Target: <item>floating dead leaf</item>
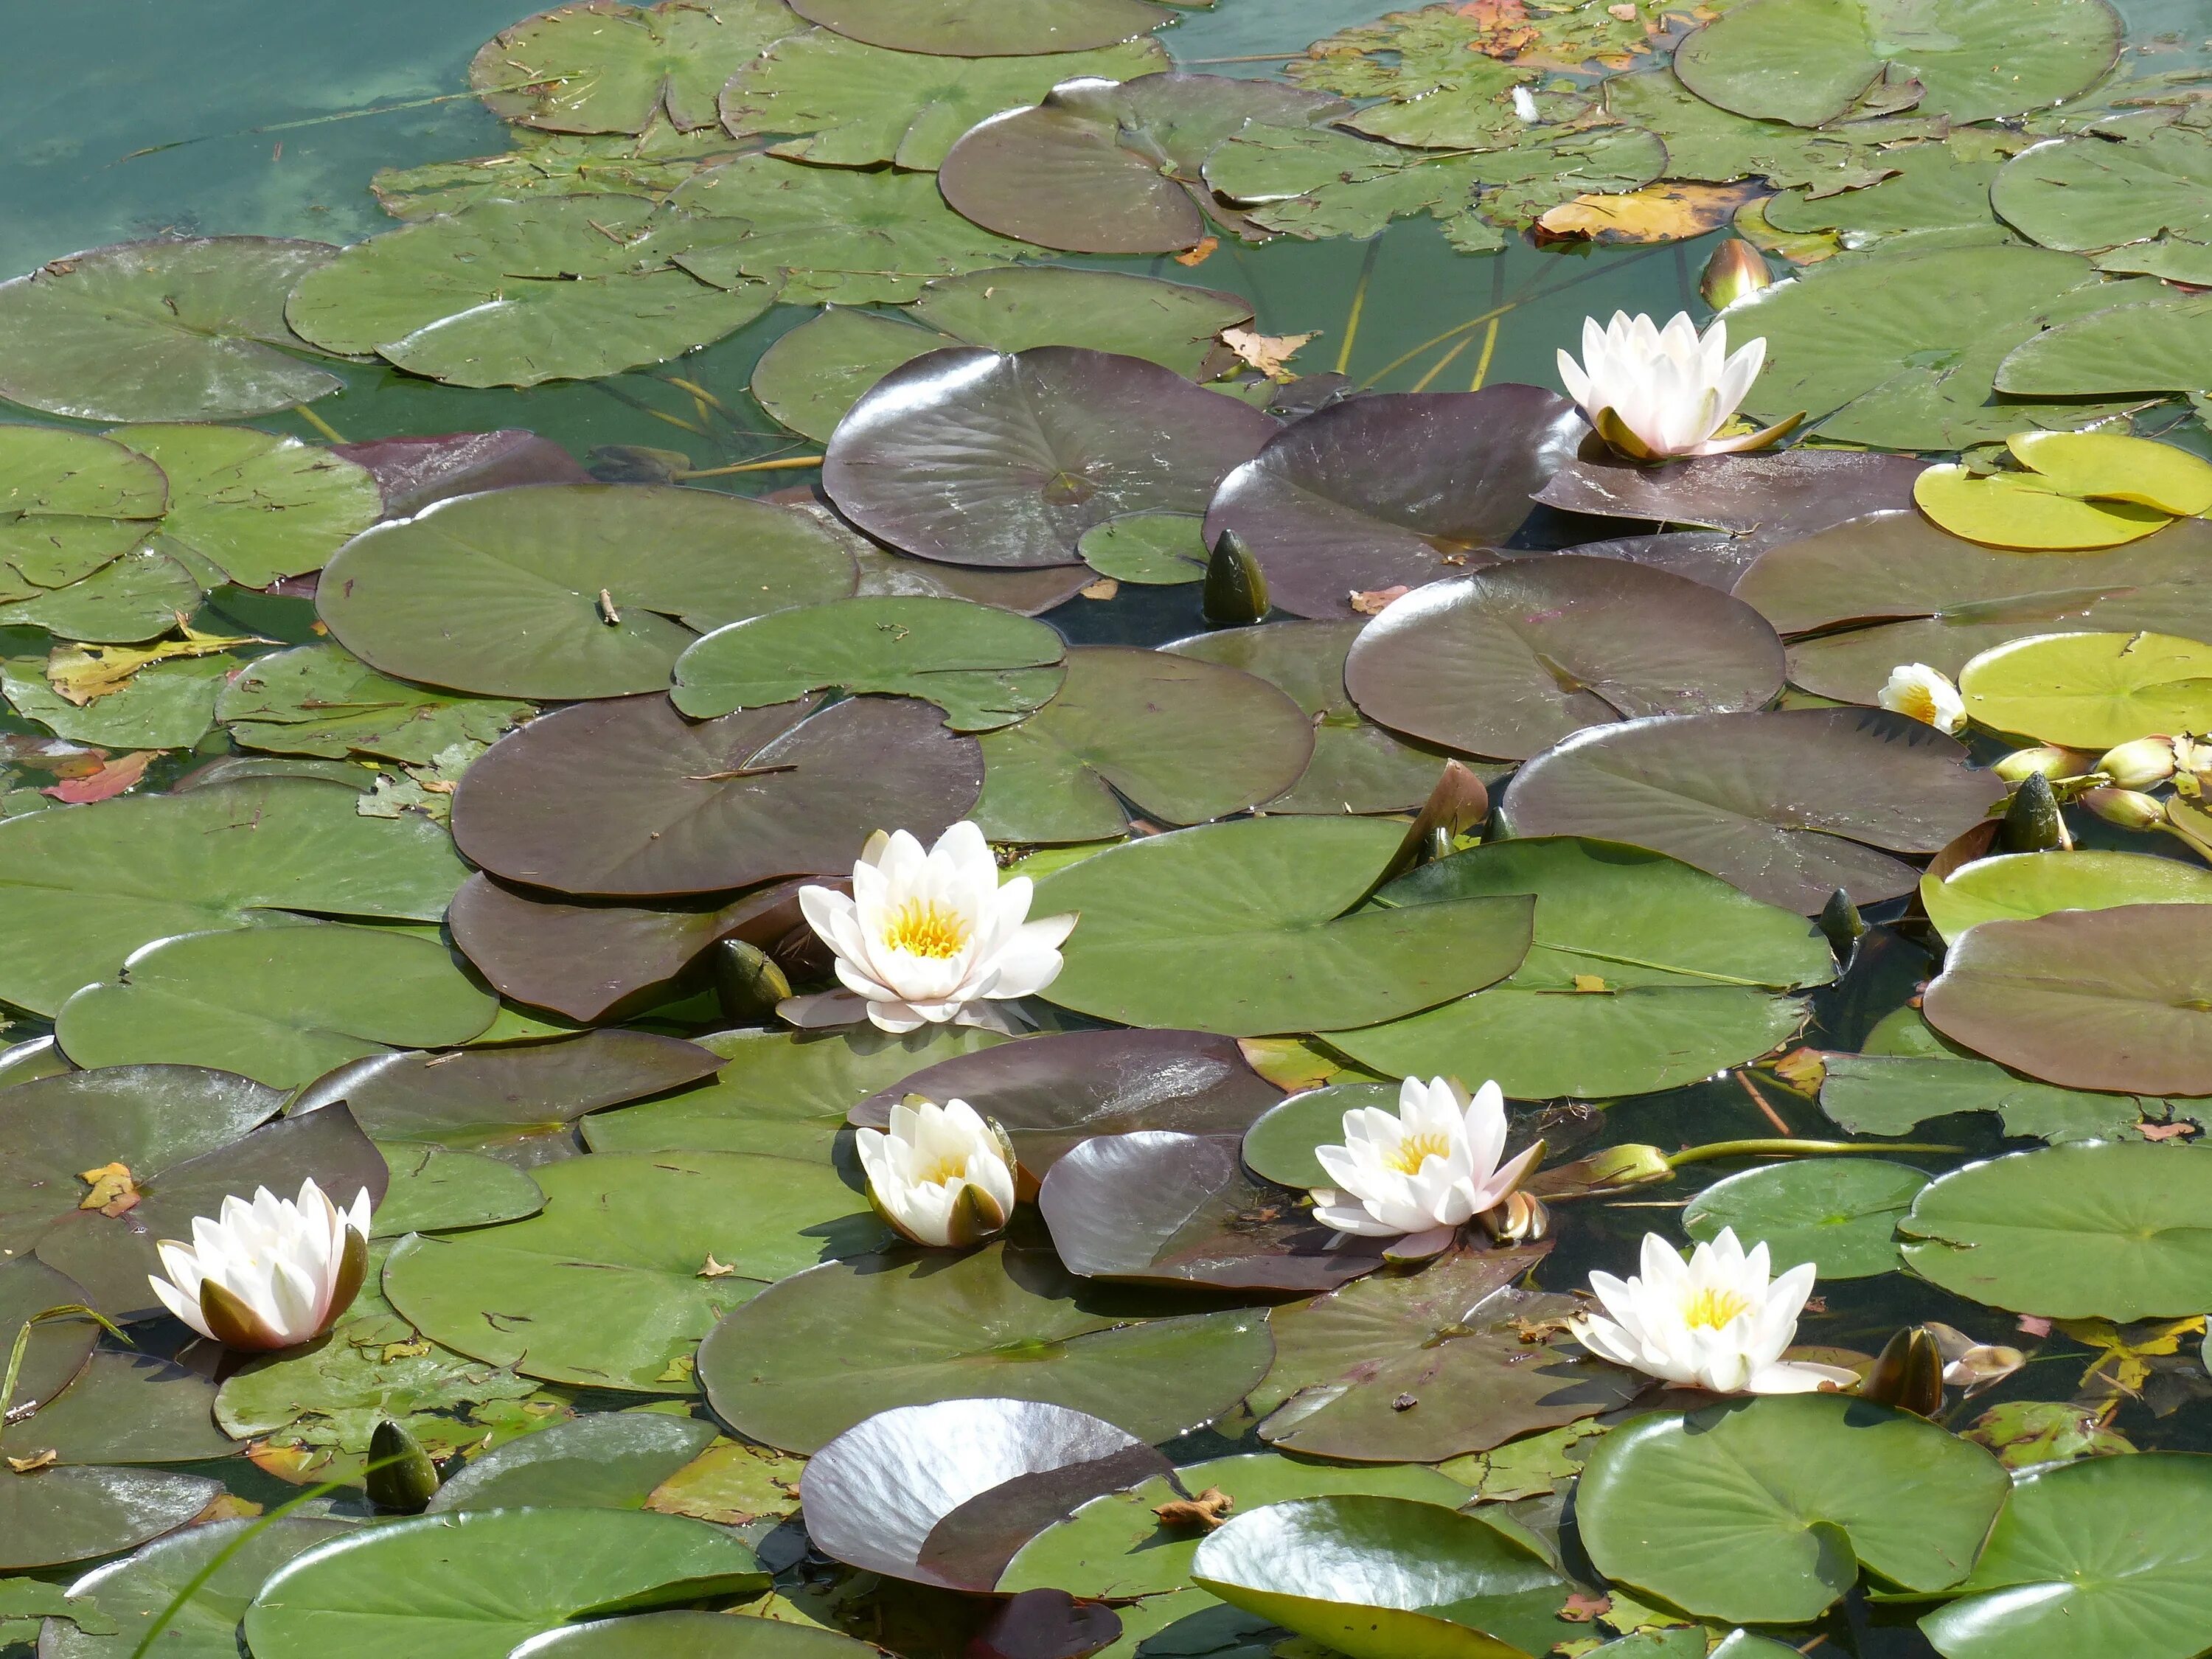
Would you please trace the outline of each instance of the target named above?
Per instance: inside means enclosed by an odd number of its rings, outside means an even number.
[[[2086,1388],[2100,1385],[2132,1395],[2139,1393],[2154,1368],[2152,1360],[2178,1355],[2183,1338],[2203,1334],[2206,1321],[2203,1315],[2124,1328],[2104,1320],[2057,1320],[2055,1328],[2075,1341],[2097,1351],[2098,1357],[2082,1375],[2080,1386]]]
[[[2140,1119],[2135,1126],[2145,1140],[2160,1141],[2190,1137],[2197,1132],[2197,1126],[2187,1121],[2158,1122]]]
[[[123,1163],[116,1162],[80,1173],[80,1178],[87,1182],[90,1189],[80,1203],[80,1210],[96,1210],[110,1218],[122,1216],[137,1205],[141,1199],[131,1172]]]
[[[695,1276],[702,1279],[713,1279],[732,1276],[738,1271],[734,1267],[720,1263],[710,1252],[706,1257],[703,1264]]]
[[[248,1519],[262,1516],[265,1507],[260,1503],[226,1492],[217,1495],[192,1521],[191,1524],[202,1525],[220,1522]]]
[[[1556,1616],[1563,1621],[1571,1623],[1589,1623],[1607,1615],[1612,1609],[1612,1597],[1603,1595],[1591,1595],[1577,1591],[1571,1594]],[[1632,13],[1632,8],[1617,7],[1611,9],[1617,14],[1626,10]]]
[[[11,1470],[19,1474],[27,1474],[58,1463],[58,1453],[56,1449],[49,1448],[23,1458],[8,1455],[4,1460]]]
[[[1219,337],[1245,364],[1276,383],[1285,383],[1297,377],[1286,365],[1290,357],[1316,337],[1316,331],[1291,335],[1271,336],[1238,326],[1224,329]]]
[[[1173,256],[1176,264],[1188,267],[1194,267],[1202,263],[1218,248],[1218,238],[1208,235],[1186,252]]]
[[[159,750],[137,750],[105,761],[94,771],[64,778],[57,784],[42,788],[40,793],[67,804],[88,804],[107,799],[124,793],[140,781],[150,763],[161,755]]]
[[[147,645],[104,645],[69,642],[56,644],[49,656],[46,677],[58,695],[80,708],[124,689],[138,671],[153,663],[211,655],[240,645],[278,643],[258,636],[223,636],[199,632],[186,625],[181,629],[184,638]]]
[[[1211,1532],[1224,1523],[1234,1506],[1234,1498],[1218,1488],[1208,1486],[1193,1499],[1177,1499],[1155,1507],[1153,1512],[1163,1528],[1198,1527]]]
[[[1391,603],[1410,590],[1403,584],[1375,590],[1352,590],[1349,595],[1350,608],[1361,614],[1371,616],[1378,614]]]
[[[1115,579],[1103,577],[1086,585],[1079,590],[1080,597],[1094,600],[1110,600],[1118,593],[1120,584]]]
[[[1470,48],[1485,55],[1502,58],[1510,58],[1536,41],[1539,33],[1530,19],[1525,0],[1470,0],[1456,9],[1459,15],[1473,20],[1483,32],[1469,43]]]
[[[1606,993],[1611,988],[1601,975],[1586,974],[1577,974],[1571,976],[1572,993],[1584,994]]]
[[[1555,236],[1578,236],[1602,243],[1663,243],[1688,240],[1729,224],[1745,204],[1766,193],[1759,181],[1748,180],[1730,184],[1666,181],[1623,194],[1582,195],[1543,214],[1537,222],[1540,230]]]
[[[1800,1046],[1771,1062],[1766,1069],[1791,1089],[1807,1096],[1816,1095],[1826,1077],[1825,1057],[1820,1051]]]

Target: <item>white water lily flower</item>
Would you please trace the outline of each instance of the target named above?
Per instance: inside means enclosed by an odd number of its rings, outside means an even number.
[[[1716,320],[1700,338],[1687,312],[1678,313],[1662,331],[1646,316],[1617,312],[1607,326],[1585,319],[1581,362],[1563,349],[1558,353],[1558,371],[1568,392],[1606,441],[1636,460],[1716,454],[1755,449],[1775,441],[1799,423],[1802,414],[1755,433],[1723,439],[1715,435],[1733,417],[1763,366],[1766,342],[1756,338],[1729,356],[1725,321]]]
[[[1397,1115],[1374,1107],[1347,1110],[1343,1118],[1345,1145],[1317,1146],[1315,1156],[1337,1186],[1314,1190],[1316,1219],[1343,1234],[1402,1239],[1391,1254],[1413,1258],[1443,1249],[1459,1226],[1503,1203],[1543,1155],[1541,1142],[1501,1165],[1507,1133],[1502,1091],[1494,1081],[1486,1082],[1471,1099],[1455,1082],[1438,1077],[1425,1083],[1408,1076],[1401,1084]]]
[[[1050,985],[1063,967],[1059,948],[1077,922],[1073,914],[1027,921],[1034,884],[1024,876],[1000,884],[994,859],[981,829],[966,820],[949,827],[928,852],[907,831],[872,836],[854,870],[852,896],[816,884],[802,888],[799,896],[805,921],[836,953],[836,970],[846,991],[823,997],[791,999],[779,1010],[796,1023],[817,1025],[866,1017],[885,1032],[908,1033],[927,1024],[993,1024],[981,1002],[1030,996]]]
[[[1942,672],[1925,664],[1915,663],[1896,665],[1876,696],[1880,708],[1907,716],[1949,734],[1956,734],[1966,725],[1966,711],[1958,687]]]
[[[1688,1261],[1656,1232],[1645,1235],[1641,1253],[1641,1275],[1624,1281],[1603,1272],[1592,1272],[1590,1284],[1609,1317],[1582,1314],[1572,1322],[1572,1333],[1584,1346],[1602,1358],[1676,1384],[1724,1394],[1812,1393],[1828,1384],[1848,1390],[1857,1380],[1850,1370],[1781,1358],[1795,1339],[1797,1318],[1815,1283],[1816,1269],[1810,1262],[1796,1267],[1770,1282],[1769,1248],[1763,1241],[1746,1254],[1731,1229],[1723,1229],[1714,1240],[1698,1243]]]
[[[310,1179],[303,1181],[296,1201],[279,1199],[262,1187],[250,1203],[234,1195],[225,1197],[217,1218],[194,1218],[191,1243],[161,1240],[156,1248],[167,1279],[149,1274],[150,1287],[170,1312],[200,1334],[245,1352],[295,1347],[323,1334],[353,1302],[364,1277],[372,1202],[365,1188],[343,1212]]]
[[[1001,1133],[963,1101],[956,1098],[943,1103],[896,1104],[891,1109],[888,1133],[867,1127],[858,1130],[858,1150],[874,1208],[886,1223],[915,1243],[934,1247],[973,1245],[1004,1229],[1015,1205],[1014,1158]]]

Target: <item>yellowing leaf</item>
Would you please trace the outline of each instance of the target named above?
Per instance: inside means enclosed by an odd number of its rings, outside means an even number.
[[[1245,364],[1275,382],[1285,382],[1296,377],[1287,366],[1289,358],[1316,336],[1315,332],[1273,337],[1241,327],[1223,329],[1220,338]]]
[[[2053,489],[2069,496],[2133,502],[2177,516],[2196,516],[2212,510],[2212,463],[2172,445],[2115,433],[2039,431],[2014,434],[2006,442],[2015,459],[2046,479]]]
[[[2057,1321],[2057,1328],[2078,1343],[2101,1352],[2081,1377],[2083,1386],[2100,1376],[2130,1395],[2138,1392],[2151,1373],[2149,1359],[2176,1355],[2183,1337],[2201,1334],[2205,1328],[2205,1316],[2195,1316],[2142,1328],[2144,1334],[2136,1339],[2108,1322],[2093,1319]]]
[[[1950,533],[1991,546],[2024,550],[2084,550],[2118,545],[2147,536],[2172,521],[2170,514],[2132,501],[2081,500],[2060,493],[2040,474],[2007,471],[1978,476],[1961,465],[1946,464],[1926,468],[1915,480],[1914,500],[1926,517]]]
[[[131,1171],[123,1163],[116,1162],[80,1173],[80,1177],[88,1183],[90,1190],[79,1204],[80,1210],[97,1210],[111,1217],[123,1215],[139,1202],[139,1194]]]
[[[1544,213],[1536,222],[1542,230],[1556,235],[1576,235],[1606,243],[1664,243],[1690,239],[1730,223],[1741,207],[1765,192],[1758,181],[1747,180],[1732,184],[1663,182],[1623,194],[1581,195]]]
[[[210,655],[238,645],[273,642],[253,636],[222,636],[204,634],[185,626],[182,639],[147,645],[91,645],[72,642],[56,645],[48,659],[47,680],[59,696],[80,708],[122,690],[139,670],[155,662]]]

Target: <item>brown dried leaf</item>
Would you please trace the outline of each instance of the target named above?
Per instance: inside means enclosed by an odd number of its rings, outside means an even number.
[[[1288,359],[1316,336],[1316,331],[1295,335],[1270,336],[1242,327],[1231,327],[1222,330],[1220,338],[1245,364],[1276,383],[1285,383],[1297,377],[1287,367]]]
[[[1192,1499],[1171,1501],[1156,1507],[1153,1511],[1162,1528],[1197,1527],[1211,1532],[1224,1523],[1235,1504],[1232,1497],[1218,1488],[1209,1486]]]

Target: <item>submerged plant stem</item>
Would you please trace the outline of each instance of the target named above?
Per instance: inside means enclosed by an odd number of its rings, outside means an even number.
[[[1899,1152],[1958,1153],[1966,1149],[1954,1146],[1922,1143],[1859,1144],[1793,1137],[1789,1139],[1761,1138],[1733,1139],[1707,1144],[1666,1155],[1669,1166],[1732,1157],[1775,1157],[1869,1155]]]
[[[815,455],[755,461],[677,473],[673,476],[679,481],[695,478],[781,470],[791,470],[816,467],[822,464],[823,456]]]

